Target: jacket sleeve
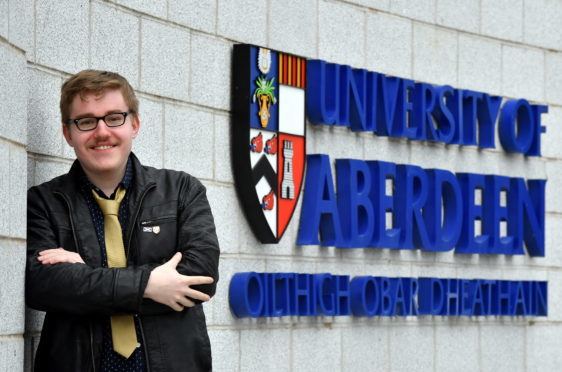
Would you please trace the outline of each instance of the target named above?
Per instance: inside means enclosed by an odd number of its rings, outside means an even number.
[[[197,179],[190,177],[185,189],[183,203],[181,203],[179,213],[178,250],[183,254],[183,258],[178,267],[178,273],[191,276],[208,276],[214,279],[213,284],[194,286],[194,288],[211,296],[215,294],[217,281],[219,280],[218,263],[220,251],[213,218],[212,213],[206,195],[206,189]]]
[[[218,270],[219,246],[212,214],[206,195],[206,189],[196,178],[188,176],[187,181],[183,183],[180,192],[180,203],[178,213],[178,223],[177,250],[182,253],[182,260],[177,267],[178,272],[183,275],[194,276],[208,276],[214,279],[213,284],[192,286],[193,288],[211,296],[215,294],[217,282],[219,278]],[[145,298],[140,311],[140,315],[156,315],[175,311],[169,307]],[[202,301],[191,299],[198,304]]]
[[[81,314],[111,315],[123,313],[137,314],[142,304],[142,298],[152,267],[136,266],[124,268],[111,268],[92,267],[86,264],[61,263],[52,265],[44,265],[37,260],[40,251],[60,247],[53,225],[53,216],[49,214],[49,210],[44,199],[36,188],[31,188],[28,192],[27,231],[26,297],[27,305],[37,310]]]

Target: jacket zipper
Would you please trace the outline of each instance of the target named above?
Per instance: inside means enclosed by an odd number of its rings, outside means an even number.
[[[66,203],[69,210],[69,218],[70,220],[73,237],[76,248],[79,254],[82,253],[81,256],[83,256],[83,252],[81,252],[81,248],[78,244],[78,241],[76,236],[75,227],[73,219],[73,210],[71,205],[69,201],[63,193],[58,192],[54,192],[54,194],[60,195],[60,196],[65,202]]]
[[[166,217],[163,217],[156,219],[149,220],[143,221],[140,222],[141,226],[145,226],[150,225],[157,223],[164,223],[174,221],[176,220],[176,216],[170,216]]]
[[[144,191],[141,196],[138,204],[135,210],[132,221],[133,223],[132,227],[129,230],[129,234],[127,240],[127,248],[126,257],[129,257],[129,252],[132,239],[132,235],[134,230],[134,225],[137,220],[140,209],[143,201],[147,193],[152,189],[156,187],[156,184],[150,184]]]
[[[76,234],[75,227],[73,219],[73,210],[70,202],[63,193],[59,192],[54,192],[54,194],[59,195],[63,199],[66,204],[69,211],[69,218],[71,226],[74,242],[77,250],[81,257],[84,256],[80,246],[79,246]],[[90,321],[89,325],[90,341],[90,345],[93,371],[95,372],[96,370],[94,354],[93,339],[93,334],[92,325]]]
[[[156,187],[155,183],[148,186],[144,191],[141,196],[138,204],[135,210],[133,218],[131,221],[133,224],[129,231],[129,235],[127,241],[127,252],[126,257],[129,257],[129,251],[132,239],[132,235],[134,230],[135,223],[138,217],[142,203],[145,197],[150,190]],[[148,351],[146,346],[146,342],[143,329],[141,317],[137,316],[142,340],[142,346],[144,351],[146,368],[147,372],[150,372],[150,367],[148,355]]]

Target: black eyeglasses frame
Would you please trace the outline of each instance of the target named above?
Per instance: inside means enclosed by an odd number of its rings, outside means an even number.
[[[127,117],[131,112],[114,112],[98,117],[94,116],[90,116],[82,117],[74,119],[69,119],[68,123],[71,124],[75,124],[78,130],[83,131],[89,131],[94,130],[96,129],[98,125],[100,120],[102,120],[106,125],[108,127],[112,128],[121,126],[125,124]],[[106,120],[107,117],[116,114],[120,114],[124,116],[123,121],[121,124],[115,125],[110,125]],[[84,119],[95,119],[96,121],[96,126],[90,129],[84,129],[80,128],[78,122]]]

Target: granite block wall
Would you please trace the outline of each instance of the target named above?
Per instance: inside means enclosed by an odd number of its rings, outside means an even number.
[[[86,68],[115,70],[127,77],[140,96],[141,130],[133,149],[145,164],[187,171],[200,178],[207,188],[222,248],[221,277],[216,296],[205,308],[217,371],[402,370],[435,371],[449,370],[540,371],[555,370],[562,362],[559,350],[562,337],[562,255],[559,248],[562,228],[562,128],[562,2],[543,0],[473,0],[460,2],[449,0],[404,1],[398,0],[188,0],[83,0],[76,1],[0,0],[0,163],[0,251],[5,259],[0,264],[0,370],[31,370],[43,314],[24,308],[25,189],[67,171],[75,155],[61,136],[58,103],[60,85],[70,74]],[[408,141],[307,124],[307,153],[328,153],[332,159],[343,157],[413,164],[450,170],[547,179],[546,212],[546,258],[463,256],[447,253],[406,252],[383,249],[342,250],[332,247],[296,246],[300,204],[282,241],[277,245],[259,243],[250,230],[235,192],[230,163],[230,82],[232,46],[237,43],[250,43],[286,52],[434,84],[481,91],[510,98],[524,98],[550,107],[542,120],[548,131],[542,135],[542,158],[506,154],[501,148],[481,150],[476,148]],[[470,277],[549,280],[549,316],[545,318],[442,318],[436,317],[368,318],[333,317],[262,319],[237,319],[228,306],[228,285],[233,273],[245,271],[286,271],[359,275]]]

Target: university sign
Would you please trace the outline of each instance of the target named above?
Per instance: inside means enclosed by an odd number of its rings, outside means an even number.
[[[485,93],[428,84],[318,60],[311,60],[249,45],[235,45],[233,62],[233,91],[232,162],[237,192],[252,230],[262,243],[278,243],[287,228],[305,183],[297,244],[354,248],[418,249],[439,252],[544,256],[545,180],[458,172],[371,160],[335,159],[336,178],[334,183],[328,154],[305,155],[306,117],[314,125],[343,126],[355,132],[366,131],[377,135],[495,149],[495,135],[497,131],[503,151],[531,156],[541,156],[541,115],[549,110],[546,106],[530,104],[526,99],[509,99],[502,105],[502,98]],[[238,273],[231,281],[230,294],[231,306],[236,316],[329,315],[401,315],[424,314],[455,315],[547,315],[547,283],[472,279],[350,277],[325,274],[279,273]],[[390,303],[400,310],[382,309]],[[332,303],[344,306],[338,313]]]

